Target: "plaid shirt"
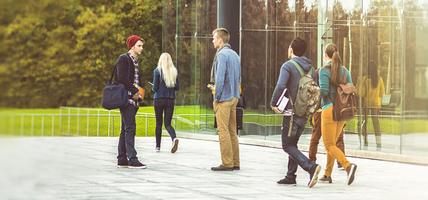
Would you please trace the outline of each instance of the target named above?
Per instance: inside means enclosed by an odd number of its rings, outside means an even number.
[[[128,53],[133,62],[135,71],[134,81],[134,85],[139,85],[139,77],[138,73],[139,73],[138,67],[139,67],[138,63],[138,59],[133,57],[132,55]],[[130,104],[131,104],[137,107],[139,106],[138,102],[132,99],[129,99]],[[132,94],[129,90],[127,94],[131,96]]]

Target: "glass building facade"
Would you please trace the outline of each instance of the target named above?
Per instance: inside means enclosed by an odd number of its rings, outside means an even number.
[[[345,143],[347,148],[422,156],[428,156],[428,0],[286,0],[163,0],[163,51],[171,53],[179,71],[181,85],[176,104],[181,105],[191,105],[192,111],[185,119],[195,125],[191,129],[194,133],[215,134],[211,92],[206,87],[209,80],[212,61],[215,54],[211,32],[218,27],[227,27],[231,33],[231,45],[241,56],[242,76],[242,87],[246,105],[244,117],[244,129],[239,131],[241,137],[257,138],[269,140],[280,140],[282,118],[271,111],[269,104],[279,73],[280,67],[287,59],[287,49],[292,39],[298,36],[307,41],[308,49],[305,56],[312,60],[314,67],[323,67],[323,47],[329,43],[337,43],[344,66],[350,70],[354,84],[357,86],[359,95],[359,115],[348,122],[345,128]],[[308,143],[311,130],[309,124],[301,142]],[[373,103],[374,90],[378,91],[380,101]],[[175,124],[180,131],[180,123],[185,123],[178,120]]]

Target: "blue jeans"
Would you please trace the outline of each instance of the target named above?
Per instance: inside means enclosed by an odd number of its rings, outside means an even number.
[[[290,131],[293,133],[289,137],[289,131],[291,116],[283,116],[282,137],[282,147],[285,152],[289,155],[288,165],[287,178],[291,180],[295,180],[297,168],[298,166],[302,167],[305,171],[309,172],[316,167],[315,163],[311,161],[299,150],[297,146],[299,139],[303,132],[307,119],[296,116],[293,117],[292,129]]]
[[[176,137],[176,134],[174,129],[171,125],[172,118],[174,109],[174,99],[164,98],[154,99],[154,106],[156,118],[156,147],[160,148],[161,142],[162,128],[162,124],[164,121],[164,125],[173,141]]]
[[[138,110],[138,107],[133,106],[135,105],[128,104],[126,107],[120,108],[121,118],[121,131],[118,146],[118,154],[117,159],[119,160],[123,160],[128,159],[130,163],[131,162],[138,161],[137,154],[137,153],[134,146],[135,142],[136,128],[136,122],[135,117]]]

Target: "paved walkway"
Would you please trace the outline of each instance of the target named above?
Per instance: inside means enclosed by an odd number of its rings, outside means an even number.
[[[136,138],[137,150],[142,161],[148,165],[148,169],[117,169],[115,163],[117,138],[58,137],[56,138],[0,138],[0,199],[149,199],[195,199],[199,200],[210,199],[363,199],[428,199],[427,184],[428,166],[413,165],[364,159],[350,158],[350,160],[358,165],[356,180],[350,187],[345,184],[346,176],[344,171],[335,169],[333,173],[333,184],[325,184],[319,183],[311,189],[306,186],[309,178],[305,171],[298,169],[297,186],[285,186],[276,184],[276,181],[284,176],[287,164],[285,153],[280,149],[246,145],[241,145],[241,170],[230,172],[213,172],[208,169],[220,163],[218,142],[187,139],[181,139],[179,149],[176,154],[169,153],[170,141],[164,137],[163,147],[160,153],[154,152],[154,138]],[[319,154],[319,161],[324,167],[325,155]]]

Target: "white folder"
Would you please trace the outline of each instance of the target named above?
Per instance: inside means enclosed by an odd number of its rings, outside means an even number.
[[[290,99],[285,96],[287,89],[288,88],[285,88],[279,98],[276,104],[277,108],[282,112],[284,112],[289,100]]]

